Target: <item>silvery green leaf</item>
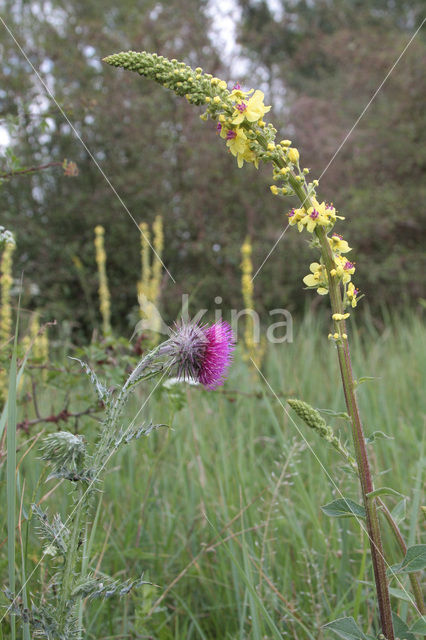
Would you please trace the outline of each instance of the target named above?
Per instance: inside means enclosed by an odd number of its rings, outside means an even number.
[[[77,358],[69,356],[70,359],[78,362],[89,377],[96,390],[98,397],[100,401],[105,401],[110,397],[110,393],[106,387],[101,383],[96,375],[89,365],[81,360]]]

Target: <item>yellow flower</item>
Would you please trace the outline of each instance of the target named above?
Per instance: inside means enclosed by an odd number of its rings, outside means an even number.
[[[299,160],[299,153],[297,149],[295,148],[290,148],[288,151],[288,157],[291,163],[292,162],[293,164],[297,164]]]
[[[336,265],[336,273],[340,279],[341,278],[343,283],[347,283],[351,281],[351,276],[355,271],[355,265],[342,256],[338,255],[334,258]]]
[[[233,155],[237,157],[237,162],[240,169],[243,165],[244,161],[253,163],[258,169],[258,158],[249,147],[248,139],[243,129],[238,127],[234,130],[226,130],[226,134],[222,135],[222,130],[220,135],[226,138],[226,144]]]
[[[232,122],[235,124],[241,124],[245,119],[249,122],[255,122],[261,119],[272,108],[269,106],[265,106],[263,102],[264,98],[264,94],[261,90],[256,90],[252,97],[247,101],[243,100],[236,104]]]
[[[351,251],[351,249],[348,244],[348,242],[344,240],[341,236],[334,232],[333,234],[328,240],[333,252],[341,254]]]
[[[297,209],[292,208],[290,211],[287,215],[288,215],[290,225],[293,226],[297,224],[300,232],[303,229],[303,225],[299,226],[302,219],[306,214],[306,213],[305,209],[301,208]]]
[[[352,307],[355,308],[357,305],[357,296],[359,292],[359,290],[355,288],[354,283],[350,282],[347,288],[346,294],[347,298],[350,302]]]
[[[349,313],[341,314],[339,313],[335,313],[332,315],[332,319],[336,321],[341,321],[347,319],[350,315]]]
[[[311,274],[309,274],[303,278],[303,282],[309,287],[313,287],[317,288],[318,294],[323,295],[328,294],[328,281],[325,266],[315,262],[310,265]]]
[[[319,204],[314,200],[314,206],[309,208],[302,219],[298,225],[299,231],[303,230],[303,226],[305,226],[308,232],[312,233],[315,230],[316,226],[328,226],[329,220],[326,210],[326,206],[324,202]]]

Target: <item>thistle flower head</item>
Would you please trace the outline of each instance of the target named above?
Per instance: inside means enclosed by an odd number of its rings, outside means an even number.
[[[211,391],[222,384],[231,361],[234,348],[234,338],[231,328],[227,322],[220,321],[210,326],[196,323],[183,324],[177,325],[170,338],[168,350],[172,358],[172,364],[176,366],[178,377],[182,379],[193,379],[198,381]]]

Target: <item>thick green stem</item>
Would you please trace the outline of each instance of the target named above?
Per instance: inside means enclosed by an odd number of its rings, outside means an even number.
[[[386,571],[386,566],[375,499],[369,499],[367,494],[374,490],[363,430],[355,394],[355,382],[353,377],[348,340],[342,336],[346,334],[344,321],[334,321],[336,333],[341,337],[336,342],[341,376],[348,413],[351,419],[352,434],[364,505],[366,512],[366,522],[370,545],[382,631],[387,640],[395,640],[392,620],[392,616]],[[332,314],[343,314],[343,305],[340,284],[338,277],[331,274],[335,266],[332,252],[324,229],[317,227],[316,234],[320,244],[323,260],[327,271]],[[293,174],[290,178],[290,183],[306,210],[312,205],[310,198]]]

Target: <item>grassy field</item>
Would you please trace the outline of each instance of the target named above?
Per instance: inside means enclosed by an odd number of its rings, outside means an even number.
[[[295,322],[295,342],[269,348],[263,370],[270,387],[248,368],[238,352],[224,391],[208,392],[188,386],[185,404],[179,411],[165,393],[154,392],[139,419],[150,418],[173,425],[173,429],[160,429],[146,438],[129,444],[110,462],[104,493],[100,493],[95,530],[90,542],[88,564],[94,571],[123,579],[143,576],[153,584],[141,587],[126,598],[95,601],[84,608],[85,638],[118,638],[258,640],[289,637],[309,640],[336,637],[320,628],[330,620],[352,614],[365,632],[378,632],[367,540],[353,519],[328,519],[319,507],[342,495],[358,501],[357,480],[345,470],[343,460],[290,412],[284,398],[297,396],[316,407],[344,411],[334,347],[326,340],[326,330],[308,315],[303,322]],[[421,457],[424,426],[425,328],[416,316],[407,321],[391,322],[379,330],[369,321],[355,335],[353,359],[355,375],[376,377],[359,387],[358,395],[367,435],[379,429],[394,439],[378,439],[370,447],[376,486],[390,486],[406,496],[407,514],[400,527],[413,542],[419,542],[420,516],[412,510]],[[18,469],[24,509],[54,488],[58,481],[36,486],[43,465],[34,447]],[[72,488],[62,483],[45,501],[50,513],[65,512]],[[43,560],[31,579],[29,591],[38,602],[40,583],[48,589],[47,559]],[[27,549],[27,575],[41,556],[39,542],[31,529]],[[2,583],[7,585],[6,514],[3,509],[1,560]],[[152,387],[147,386],[134,396],[128,411],[129,420],[134,418]],[[402,559],[386,528],[385,545],[390,565]],[[334,419],[329,423],[349,442],[347,423]],[[28,450],[27,436],[19,435],[18,461]],[[0,477],[1,501],[6,504],[5,464]],[[394,598],[394,610],[406,616],[404,601]],[[387,496],[387,504],[393,508],[399,499]],[[8,637],[8,624],[3,621],[3,637]],[[408,606],[408,621],[416,618]],[[87,426],[88,439],[94,428]]]

